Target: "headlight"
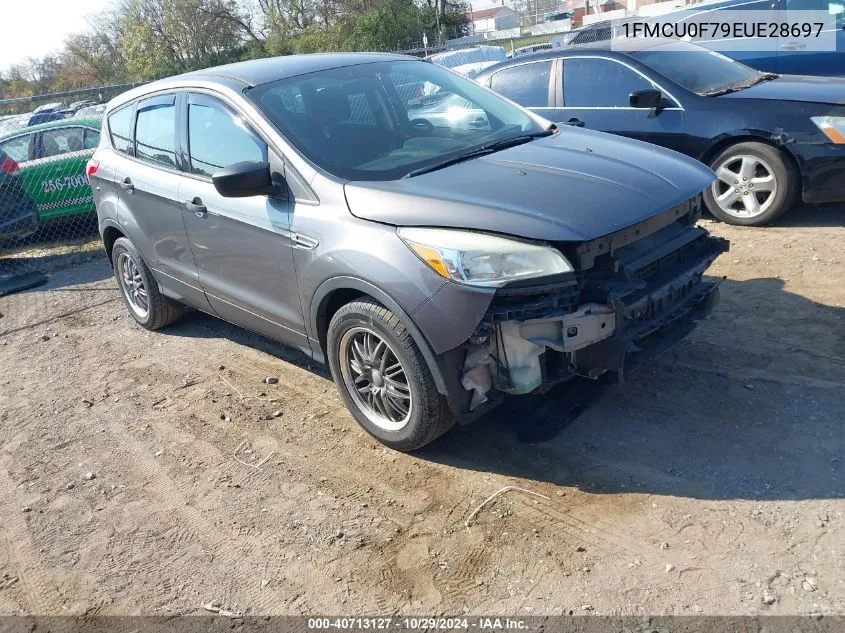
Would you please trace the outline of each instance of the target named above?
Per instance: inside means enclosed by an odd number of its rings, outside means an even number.
[[[553,248],[487,234],[458,230],[427,228],[400,228],[397,233],[415,253],[436,272],[445,278],[460,283],[480,286],[497,287],[514,280],[543,276],[572,271],[572,267],[562,254]]]
[[[840,144],[845,144],[845,117],[829,116],[810,117],[813,122],[833,143]]]

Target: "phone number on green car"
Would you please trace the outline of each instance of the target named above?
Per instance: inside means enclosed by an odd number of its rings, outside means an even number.
[[[88,185],[85,174],[78,174],[80,175],[68,176],[57,179],[50,179],[42,182],[43,193],[50,193],[63,190],[67,188],[78,188]]]

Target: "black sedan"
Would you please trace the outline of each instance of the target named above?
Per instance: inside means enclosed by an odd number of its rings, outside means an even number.
[[[713,169],[718,178],[703,194],[709,210],[719,219],[732,224],[755,226],[770,222],[789,209],[799,195],[808,203],[845,201],[845,79],[782,75],[760,72],[713,51],[685,42],[630,41],[563,49],[516,59],[486,69],[476,80],[550,120],[560,123],[614,133],[658,144],[699,159]]]
[[[26,193],[21,185],[18,164],[0,148],[0,253],[4,246],[12,244],[18,240],[35,232],[38,227],[38,221],[36,204]]]

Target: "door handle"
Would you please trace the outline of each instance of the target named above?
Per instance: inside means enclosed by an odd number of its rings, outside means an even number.
[[[319,245],[319,240],[300,233],[293,233],[291,237],[294,246],[306,250],[312,250]]]
[[[130,178],[126,177],[123,181],[119,183],[121,188],[130,194],[133,194],[135,189],[133,184]]]
[[[572,117],[564,123],[568,125],[576,127],[583,127],[585,126],[585,122],[577,118]]]
[[[781,45],[780,48],[786,50],[793,51],[802,50],[806,49],[806,44],[797,42],[786,43]]]
[[[185,205],[188,210],[193,212],[197,217],[202,218],[206,217],[208,213],[207,207],[204,205],[199,197],[195,197],[192,201],[185,201]]]

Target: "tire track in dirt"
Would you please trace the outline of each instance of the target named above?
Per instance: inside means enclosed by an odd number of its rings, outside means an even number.
[[[4,509],[0,523],[3,528],[5,548],[10,558],[9,563],[19,578],[20,589],[18,593],[24,613],[43,614],[55,612],[57,606],[65,603],[65,598],[54,581],[57,575],[55,570],[44,565],[44,560],[34,542],[28,525],[20,509],[24,504],[17,493],[18,487],[9,476],[9,470],[13,457],[4,451],[0,455],[0,495]],[[59,623],[59,632],[70,628]]]

